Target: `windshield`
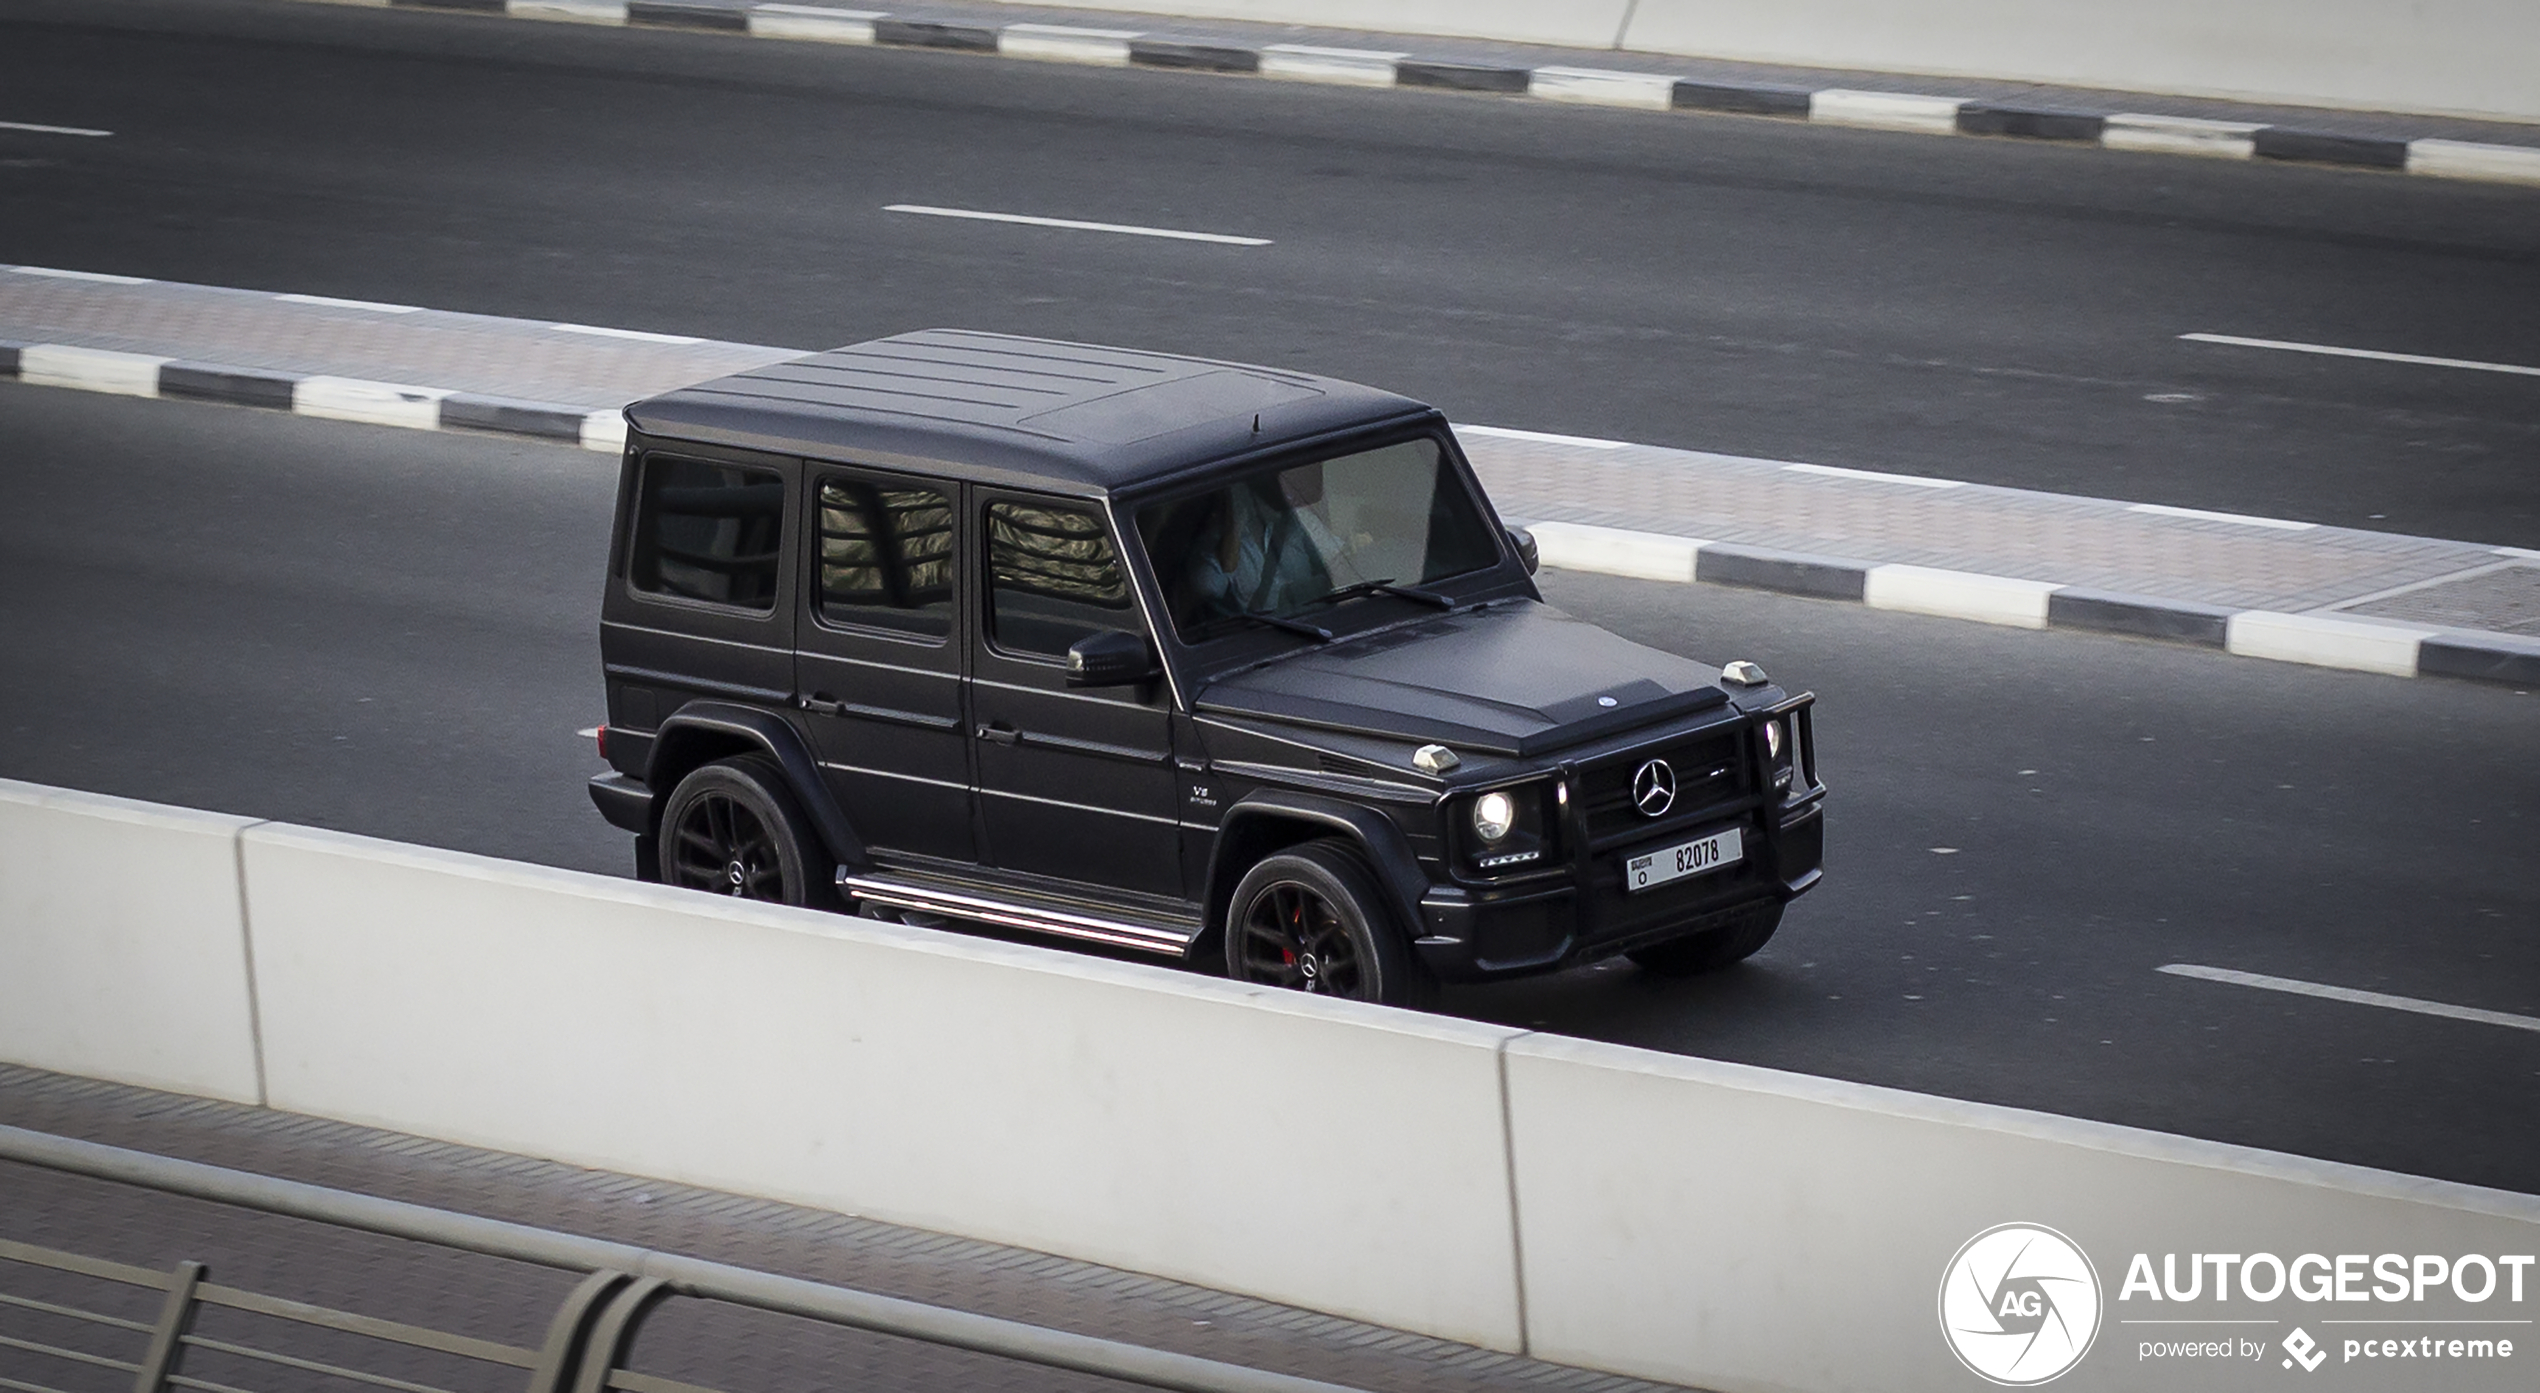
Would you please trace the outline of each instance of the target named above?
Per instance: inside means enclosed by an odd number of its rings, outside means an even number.
[[[1246,624],[1245,616],[1289,617],[1336,599],[1336,592],[1369,593],[1379,582],[1409,587],[1482,569],[1496,563],[1499,554],[1479,504],[1445,460],[1438,440],[1424,437],[1327,460],[1261,471],[1206,493],[1151,504],[1138,510],[1138,528],[1177,630],[1185,641],[1197,642]]]

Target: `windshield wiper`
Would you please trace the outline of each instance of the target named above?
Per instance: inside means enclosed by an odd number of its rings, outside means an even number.
[[[1318,625],[1276,614],[1246,611],[1219,616],[1206,621],[1198,627],[1203,630],[1216,630],[1222,626],[1241,623],[1270,627],[1310,637],[1320,643],[1329,643],[1335,638],[1331,631]]]
[[[1456,602],[1445,594],[1415,586],[1398,584],[1389,578],[1358,582],[1337,588],[1320,597],[1319,602],[1333,604],[1363,595],[1378,593],[1391,595],[1449,610],[1455,608]]]

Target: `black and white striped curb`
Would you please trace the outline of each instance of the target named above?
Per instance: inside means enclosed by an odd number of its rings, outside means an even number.
[[[184,361],[162,356],[74,345],[0,342],[0,376],[28,383],[139,397],[186,399],[283,410],[312,417],[426,430],[457,429],[493,432],[575,444],[596,451],[616,453],[624,449],[625,425],[621,409],[599,410],[462,392],[442,388],[327,375],[296,375],[257,368]]]
[[[2540,641],[2356,619],[2335,614],[2233,609],[2181,600],[2106,592],[2036,580],[1900,564],[1878,564],[1576,523],[1549,521],[1528,523],[1545,566],[1642,579],[1727,585],[1866,604],[1873,608],[2036,629],[2073,629],[2182,643],[2252,657],[2409,677],[2444,675],[2521,686],[2540,685]]]
[[[2029,579],[1802,554],[1558,520],[1529,523],[1545,566],[1639,579],[1734,586],[1866,604],[1873,608],[2037,629],[2076,629],[2193,644],[2239,655],[2402,676],[2451,676],[2522,686],[2540,685],[2540,642],[2314,614],[2229,609],[2183,601],[2109,593]],[[623,409],[602,410],[326,374],[294,374],[84,346],[0,341],[0,379],[127,396],[182,399],[285,410],[310,417],[413,429],[490,432],[620,454],[627,438]],[[1466,426],[1474,434],[1508,433]]]
[[[1515,67],[1427,59],[1405,52],[1281,44],[1253,47],[1132,30],[1023,23],[980,25],[897,17],[889,12],[742,0],[386,0],[393,7],[507,15],[514,18],[723,31],[767,38],[959,51],[1040,60],[1236,74],[1361,86],[1445,89],[1598,105],[1787,118],[1829,125],[1919,133],[1996,136],[2145,152],[2328,165],[2483,181],[2540,184],[2540,147],[2433,138],[2390,139],[2203,118],[2057,108],[1909,93],[1718,82],[1660,73],[1571,66]]]

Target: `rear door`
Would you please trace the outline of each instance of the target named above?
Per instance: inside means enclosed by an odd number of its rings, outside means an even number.
[[[1165,896],[1183,896],[1169,701],[1161,682],[1111,688],[1070,689],[1065,681],[1064,654],[1076,640],[1102,630],[1148,633],[1103,509],[1083,501],[981,489],[971,514],[984,564],[972,650],[972,736],[988,862],[1001,869]]]
[[[798,462],[712,447],[669,446],[646,451],[640,463],[623,575],[604,603],[603,642],[612,726],[649,733],[690,699],[708,698],[786,711],[792,702],[794,606],[779,601],[792,592],[793,572],[786,552],[787,504]]]
[[[817,462],[805,467],[802,611],[798,621],[795,684],[826,780],[867,847],[970,864],[976,861],[967,737],[962,718],[962,649],[953,636],[962,586],[955,546],[957,485]]]

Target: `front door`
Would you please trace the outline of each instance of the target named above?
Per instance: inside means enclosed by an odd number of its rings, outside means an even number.
[[[1103,630],[1147,633],[1147,625],[1127,581],[1103,510],[1080,501],[981,490],[974,514],[985,576],[974,643],[970,726],[988,863],[1001,869],[1165,896],[1182,897],[1169,701],[1160,682],[1111,688],[1070,689],[1065,681],[1064,656],[1074,641]]]
[[[954,545],[955,510],[949,485],[815,463],[805,471],[806,584],[797,636],[796,685],[806,726],[813,734],[825,778],[864,843],[873,849],[941,858],[966,865],[975,863],[968,743],[961,715],[961,647],[952,639],[961,578]]]

